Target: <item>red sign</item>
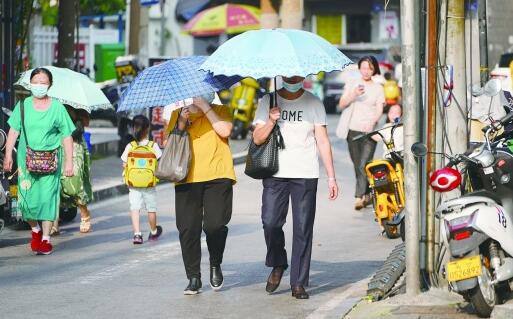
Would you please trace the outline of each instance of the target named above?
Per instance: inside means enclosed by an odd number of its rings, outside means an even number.
[[[155,107],[151,109],[151,136],[152,140],[156,143],[162,148],[164,147],[165,135],[165,127],[166,123],[163,117],[164,107]]]
[[[75,46],[74,59],[76,59],[77,48],[78,48],[79,60],[79,67],[81,68],[85,68],[86,64],[86,51],[85,44],[83,43],[79,43],[77,47],[77,43]],[[54,63],[57,63],[58,57],[58,49],[57,44],[54,44]]]

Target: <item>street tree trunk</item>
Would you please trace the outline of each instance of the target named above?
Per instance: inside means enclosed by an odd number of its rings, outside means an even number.
[[[141,9],[139,0],[128,0],[129,8],[126,9],[130,11],[129,29],[128,50],[128,54],[134,55],[138,55],[140,50],[139,40],[140,28],[140,13]],[[164,30],[159,31],[163,32]]]
[[[281,25],[282,28],[293,29],[302,29],[303,25],[303,0],[282,0],[280,11]]]
[[[77,15],[76,8],[78,7],[75,2],[79,0],[59,0],[58,27],[58,37],[57,52],[58,50],[57,66],[72,69],[75,67],[75,58],[74,54],[75,48],[75,39],[74,35],[75,31],[75,24]]]
[[[278,28],[279,26],[279,18],[278,14],[276,10],[273,6],[271,2],[271,0],[260,0],[261,16],[260,20],[260,24],[262,29],[269,29]]]

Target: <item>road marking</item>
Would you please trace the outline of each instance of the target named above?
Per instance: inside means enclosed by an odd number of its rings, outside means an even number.
[[[315,319],[326,318],[330,313],[334,309],[348,299],[354,293],[358,290],[365,289],[365,287],[371,278],[372,277],[367,278],[359,281],[355,283],[349,285],[347,289],[341,293],[335,296],[322,305],[309,315],[305,319]],[[340,315],[345,316],[345,314],[337,314],[338,318]],[[360,298],[357,299],[360,300]]]
[[[95,271],[94,274],[82,277],[80,277],[80,284],[92,284],[101,281],[109,280],[119,276],[133,269],[146,263],[158,261],[162,259],[176,256],[181,254],[180,245],[179,241],[153,247],[147,249],[143,248],[137,251],[137,253],[144,253],[143,255],[117,265],[109,267],[99,271]]]

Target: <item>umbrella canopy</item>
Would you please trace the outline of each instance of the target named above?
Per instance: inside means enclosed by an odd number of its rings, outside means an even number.
[[[248,31],[229,40],[220,46],[207,60],[201,67],[202,70],[211,72],[215,75],[223,74],[228,76],[239,75],[244,77],[263,78],[270,78],[278,76],[301,76],[305,77],[312,74],[316,74],[322,71],[329,72],[342,69],[353,62],[334,46],[324,39],[315,34],[306,31],[289,29],[263,29],[254,31]]]
[[[247,5],[225,4],[220,6],[214,7],[200,12],[184,26],[184,31],[185,31],[195,36],[211,36],[226,33],[230,34],[243,32],[260,28],[260,9]]]
[[[48,92],[48,96],[59,100],[61,103],[69,105],[77,109],[82,109],[90,113],[95,110],[113,108],[110,102],[95,82],[85,75],[66,68],[61,68],[50,66],[44,66],[52,73],[53,79],[53,83]],[[30,91],[30,76],[33,70],[28,70],[21,74],[20,78],[15,84],[23,87]]]
[[[203,56],[192,56],[173,59],[146,69],[137,76],[123,93],[121,97],[118,112],[134,110],[158,106],[166,106],[193,97],[205,95],[223,89],[227,88],[241,80],[238,76],[229,77],[223,76],[215,77],[211,74],[198,70],[200,65],[207,59]]]

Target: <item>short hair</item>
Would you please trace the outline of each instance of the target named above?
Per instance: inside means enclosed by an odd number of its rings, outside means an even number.
[[[362,63],[364,62],[368,62],[368,63],[371,67],[373,70],[373,75],[380,74],[381,74],[380,71],[379,64],[377,60],[374,56],[370,55],[369,56],[365,56],[361,58],[358,62],[358,68],[360,69]]]
[[[36,68],[31,72],[30,79],[31,80],[37,75],[42,73],[46,75],[48,78],[50,83],[50,87],[53,83],[53,76],[51,72],[47,69],[43,67],[38,67],[40,68]]]

